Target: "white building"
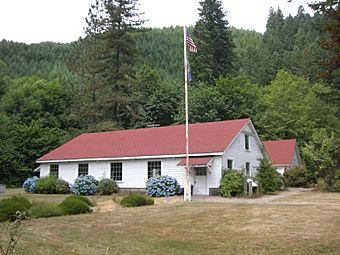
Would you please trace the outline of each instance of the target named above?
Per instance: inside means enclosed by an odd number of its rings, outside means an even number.
[[[61,178],[71,183],[80,175],[91,175],[98,179],[105,177],[115,179],[121,189],[144,190],[147,179],[156,175],[168,175],[177,179],[180,185],[184,187],[185,173],[184,163],[185,153],[185,125],[104,132],[83,134],[71,140],[43,156],[36,161],[40,164],[40,177],[50,174],[57,174]],[[243,170],[250,176],[255,176],[259,163],[258,159],[263,157],[261,150],[262,145],[252,123],[249,119],[241,119],[216,122],[189,124],[190,177],[194,195],[203,195],[216,194],[224,171],[229,168]]]
[[[270,161],[277,171],[282,175],[286,169],[289,169],[301,165],[301,160],[297,144],[296,139],[288,139],[290,140],[285,140],[265,141],[263,142],[265,149]]]

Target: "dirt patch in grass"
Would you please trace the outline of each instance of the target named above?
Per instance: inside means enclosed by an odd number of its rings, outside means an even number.
[[[94,207],[94,211],[97,212],[108,212],[116,210],[120,206],[116,203],[110,198],[106,198],[108,199],[98,201],[96,206]]]
[[[168,204],[173,204],[184,203],[183,200],[183,196],[174,196],[170,197],[154,197],[155,205]]]

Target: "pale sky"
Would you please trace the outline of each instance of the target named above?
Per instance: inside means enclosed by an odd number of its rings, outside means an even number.
[[[66,42],[74,41],[84,35],[85,17],[87,17],[89,7],[96,0],[0,0],[0,40],[4,39],[29,43],[35,43],[43,41]],[[286,0],[222,0],[223,6],[223,10],[227,12],[227,19],[230,25],[235,27],[264,32],[270,6],[275,8],[280,7],[286,17],[289,13],[294,16],[297,12],[299,6],[302,5],[306,11],[312,14],[313,12],[306,4],[314,0],[294,0],[290,3]],[[194,25],[198,19],[198,9],[200,0],[140,0],[140,11],[144,12],[143,19],[148,19],[144,26],[153,27],[165,27],[180,25]]]

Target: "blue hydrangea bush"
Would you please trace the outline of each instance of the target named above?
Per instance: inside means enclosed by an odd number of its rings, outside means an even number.
[[[22,186],[25,191],[28,192],[32,193],[36,191],[36,180],[39,179],[37,176],[32,176],[34,177],[27,178],[23,184]]]
[[[96,194],[98,186],[98,182],[93,176],[87,175],[82,175],[75,179],[74,183],[71,188],[72,193],[76,194],[77,195],[92,195]]]
[[[149,196],[156,197],[160,197],[175,196],[178,191],[180,187],[176,179],[172,177],[168,176],[160,176],[156,177],[150,177],[146,183],[146,194]]]

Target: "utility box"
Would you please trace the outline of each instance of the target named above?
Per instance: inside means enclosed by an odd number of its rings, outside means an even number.
[[[2,184],[0,184],[0,193],[5,193],[6,189],[6,186]]]

